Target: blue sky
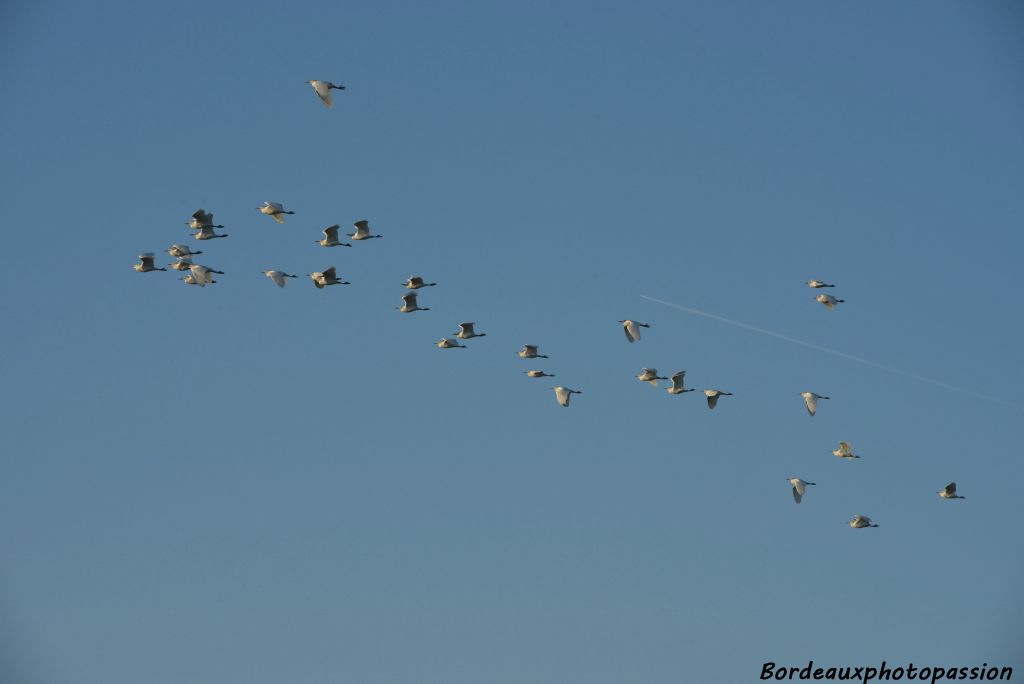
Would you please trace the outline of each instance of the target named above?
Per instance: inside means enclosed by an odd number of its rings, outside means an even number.
[[[1024,193],[1024,12],[1013,2],[791,3],[407,3],[85,4],[21,2],[0,9],[0,179],[5,190],[7,296],[0,297],[4,425],[0,485],[0,665],[10,681],[35,683],[330,682],[755,682],[763,663],[1015,665],[1024,639],[1019,445],[1022,323],[1017,297]],[[203,244],[201,262],[227,272],[213,288],[184,287],[173,273],[134,273],[135,255],[187,241],[184,221],[203,206],[231,237]],[[985,401],[655,303],[644,296],[675,302],[1017,404]],[[634,380],[643,365],[736,393],[710,412],[697,392],[673,398]],[[366,218],[384,238],[330,251],[312,244],[324,226]],[[301,275],[331,265],[353,285],[316,291],[305,278],[280,291],[259,273],[272,267]],[[429,313],[398,314],[403,280],[414,273],[440,284],[421,292]],[[466,319],[488,334],[462,353],[433,346]],[[584,393],[560,409],[547,381],[521,374],[537,366]],[[846,304],[827,312],[803,283],[811,277],[833,281]],[[640,344],[627,345],[617,321],[628,316],[651,324]],[[254,210],[266,199],[297,211],[282,227]],[[329,111],[305,80],[345,83]],[[810,419],[798,394],[806,389],[833,397]],[[863,460],[848,463],[830,456],[839,440],[850,440]],[[819,483],[796,507],[786,477]],[[934,492],[954,479],[966,501],[941,501]],[[540,344],[544,364],[515,357],[522,343]],[[869,514],[881,528],[851,531],[845,520]]]

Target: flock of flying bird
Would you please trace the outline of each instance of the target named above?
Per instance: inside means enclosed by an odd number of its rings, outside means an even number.
[[[181,279],[185,284],[203,287],[217,282],[212,276],[225,273],[193,262],[192,258],[203,253],[181,244],[174,244],[165,251],[177,261],[167,266],[176,271],[189,271]],[[229,235],[215,232],[225,226],[214,223],[213,214],[199,208],[185,224],[195,231],[191,236],[198,241],[225,238]],[[695,390],[684,386],[686,371],[681,369],[669,377],[659,376],[655,368],[643,368],[636,378],[657,387],[660,380],[671,380],[671,386],[665,389],[669,395],[679,395]],[[419,306],[416,290],[438,284],[425,282],[421,276],[410,276],[403,285],[409,292],[402,297],[403,304],[395,308],[404,314],[431,309]],[[316,288],[322,289],[328,286],[352,284],[338,278],[335,266],[307,274]],[[345,90],[344,86],[325,81],[307,81],[327,108],[333,107],[332,90]],[[313,241],[323,247],[352,247],[352,243],[342,243],[339,238],[340,225],[332,225],[322,231],[324,238]],[[296,212],[285,210],[281,203],[267,201],[257,210],[280,224],[285,222],[285,216]],[[628,319],[619,320],[629,343],[640,342],[642,328],[650,328],[647,324]],[[355,232],[346,234],[353,242],[381,238],[381,235],[372,234],[367,220],[354,221]],[[141,273],[168,270],[157,266],[152,251],[139,254],[139,262],[132,268]],[[816,484],[797,477],[786,478],[791,485],[794,500],[798,505],[806,494],[807,486]],[[461,341],[487,336],[475,331],[475,322],[463,322],[452,336]],[[804,390],[801,395],[810,416],[816,415],[819,401],[830,397]],[[568,407],[572,396],[583,392],[563,386],[551,387],[560,406]],[[279,287],[284,288],[288,280],[298,276],[277,270],[267,270],[262,273]],[[722,396],[732,396],[731,392],[710,388],[703,390],[709,409],[714,409]],[[859,459],[848,442],[842,440],[832,454],[846,460]],[[548,359],[540,354],[538,345],[525,344],[517,355],[524,359]],[[814,298],[829,310],[846,301],[822,292]],[[869,517],[857,515],[847,522],[851,528],[879,527]],[[936,493],[944,499],[964,499],[956,492],[956,482],[951,482]],[[450,337],[443,337],[436,345],[441,349],[466,349],[465,345]],[[810,280],[805,283],[815,290],[836,287],[819,280]],[[525,374],[530,378],[555,377],[543,370],[526,370]]]

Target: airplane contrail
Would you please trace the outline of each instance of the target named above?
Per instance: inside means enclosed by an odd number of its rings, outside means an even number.
[[[1005,400],[946,383],[935,379],[905,371],[836,350],[727,318],[693,308],[640,294],[643,299],[714,320],[786,341],[892,373],[957,392],[1018,409],[1024,411],[1024,406]]]

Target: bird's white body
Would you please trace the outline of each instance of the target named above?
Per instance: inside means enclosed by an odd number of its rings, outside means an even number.
[[[486,336],[486,333],[476,333],[474,329],[475,323],[471,322],[459,323],[459,331],[454,335],[461,339],[471,339],[475,337],[479,337]]]
[[[556,396],[556,399],[561,406],[568,407],[570,400],[572,394],[581,394],[582,392],[559,386],[553,388]]]
[[[668,379],[657,375],[656,369],[650,368],[643,368],[640,374],[636,376],[638,380],[649,383],[653,386],[657,387],[659,380]]]
[[[179,256],[176,260],[170,267],[172,270],[181,271],[189,271],[193,263],[190,256]]]
[[[522,349],[518,353],[519,357],[528,359],[539,358],[548,358],[547,356],[538,354],[538,345],[524,345]]]
[[[425,283],[422,277],[418,276],[410,276],[404,285],[407,289],[414,290],[429,286],[436,286],[436,283]]]
[[[282,225],[285,222],[284,215],[289,214],[295,214],[291,211],[286,211],[280,203],[274,202],[264,202],[261,206],[257,208],[262,214],[269,216]]]
[[[640,323],[627,319],[619,322],[623,325],[624,332],[628,342],[632,343],[641,340],[640,327],[648,328],[651,327],[647,324]]]
[[[555,377],[555,374],[548,374],[541,370],[529,370],[524,372],[528,377],[532,378],[551,377]]]
[[[200,241],[218,238],[223,238],[228,237],[228,234],[220,234],[216,233],[213,227],[201,227],[196,233],[192,234],[195,239]]]
[[[855,515],[848,523],[851,528],[857,528],[878,527],[878,524],[873,524],[870,518],[860,515]]]
[[[284,288],[289,278],[296,278],[297,276],[274,270],[268,270],[263,272],[264,275],[270,279],[280,288]]]
[[[964,499],[965,497],[957,495],[956,491],[957,489],[955,482],[951,482],[938,492],[939,496],[946,499]]]
[[[322,272],[315,272],[308,274],[314,284],[318,289],[322,289],[327,286],[334,285],[348,285],[349,283],[338,279],[336,272],[336,267],[331,266]]]
[[[199,230],[205,228],[223,228],[224,226],[214,224],[214,215],[210,212],[206,212],[201,208],[194,212],[190,220],[186,225],[193,229]],[[181,255],[172,255],[176,257]]]
[[[189,257],[201,254],[203,253],[200,251],[194,252],[186,245],[181,245],[175,244],[165,251],[171,256],[176,258],[185,257]]]
[[[153,253],[147,253],[138,254],[138,256],[140,263],[133,265],[133,269],[139,272],[166,271],[166,268],[157,268],[154,263],[155,257]]]
[[[449,338],[442,338],[437,344],[438,347],[444,349],[458,348],[462,349],[466,348],[465,345],[461,345],[456,341]]]
[[[787,479],[792,486],[792,491],[793,497],[796,503],[799,504],[806,492],[806,485],[816,485],[812,482],[808,482],[796,477]]]
[[[214,274],[222,274],[222,272],[213,270],[209,267],[197,264],[192,264],[189,269],[194,283],[204,288],[206,284],[212,284],[216,283],[212,276]]]
[[[806,282],[809,287],[815,289],[836,287],[834,285],[825,283],[825,282],[818,280],[810,280]]]
[[[347,234],[354,241],[359,241],[369,239],[383,237],[380,235],[374,235],[370,233],[369,225],[367,220],[355,221],[353,225],[356,229],[354,233]]]
[[[820,294],[816,296],[816,300],[830,310],[835,308],[839,303],[842,303],[846,300],[837,299],[831,295],[825,294]]]
[[[672,395],[676,395],[688,392],[695,391],[692,389],[684,389],[684,382],[686,371],[682,370],[677,372],[671,376],[672,386],[666,389],[667,392]]]
[[[721,396],[730,396],[733,394],[715,389],[705,389],[703,391],[706,397],[709,409],[714,409],[718,401]]]
[[[802,398],[803,396],[808,413],[812,416],[816,415],[817,407],[817,401],[820,399],[829,399],[829,397],[815,394],[817,393],[806,391],[801,393]]]
[[[343,243],[340,242],[338,236],[338,232],[341,226],[336,224],[328,227],[323,230],[324,238],[316,242],[324,247],[344,246],[351,247],[351,244]]]
[[[328,81],[318,80],[311,80],[306,82],[311,85],[322,102],[330,109],[333,105],[331,89],[345,90],[344,86],[338,86]]]
[[[418,311],[426,311],[430,308],[419,307],[417,295],[415,292],[410,292],[402,297],[403,305],[397,308],[401,313],[408,313]]]
[[[838,448],[832,451],[832,454],[837,457],[849,460],[861,457],[852,452],[852,448],[849,442],[841,441]]]

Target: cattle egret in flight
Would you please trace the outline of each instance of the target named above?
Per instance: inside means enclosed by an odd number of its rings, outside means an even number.
[[[618,321],[622,324],[628,342],[632,343],[641,340],[640,328],[650,328],[648,324],[639,323],[628,319]]]
[[[815,289],[825,288],[829,288],[836,287],[832,284],[828,284],[822,281],[818,280],[810,280],[806,282],[809,287]]]
[[[206,284],[212,284],[216,282],[212,279],[212,274],[223,274],[223,272],[211,269],[212,268],[203,265],[193,264],[189,269],[195,285],[196,284],[204,288]]]
[[[470,339],[476,337],[486,336],[486,333],[476,333],[474,329],[475,323],[470,322],[459,323],[459,331],[454,335],[461,339]]]
[[[177,258],[175,262],[170,265],[170,269],[178,271],[188,271],[193,264],[190,257],[186,256],[182,256]]]
[[[211,239],[228,237],[228,234],[217,234],[213,227],[203,227],[193,234],[194,238],[201,241]]]
[[[198,209],[192,216],[191,220],[185,224],[193,229],[214,228],[223,228],[223,225],[215,224],[213,222],[214,218],[212,213],[206,212],[202,209]]]
[[[551,388],[555,391],[556,398],[559,404],[564,407],[568,407],[570,400],[572,394],[582,394],[582,392],[570,389],[560,386]]]
[[[355,241],[383,237],[380,235],[376,235],[370,234],[369,224],[367,220],[362,220],[354,222],[355,229],[357,230],[353,233],[346,234]]]
[[[849,442],[841,441],[838,448],[832,451],[832,454],[840,458],[843,458],[849,460],[856,458],[861,458],[860,456],[852,453],[852,448]]]
[[[806,391],[800,393],[805,402],[808,413],[812,416],[816,415],[817,405],[817,400],[822,399],[830,399],[829,397],[815,394],[817,393]]]
[[[793,497],[796,503],[799,504],[805,494],[807,485],[814,485],[817,483],[808,482],[796,477],[791,478],[787,478],[787,480],[792,486],[792,491]]]
[[[403,284],[407,289],[414,290],[429,286],[436,286],[436,283],[425,283],[422,277],[418,276],[410,276],[405,284]]]
[[[138,256],[141,262],[132,266],[138,272],[166,271],[166,268],[156,268],[154,262],[155,257],[153,253],[143,253]]]
[[[172,257],[189,257],[201,254],[203,253],[200,251],[191,251],[189,246],[176,244],[165,251]]]
[[[336,224],[324,229],[322,232],[325,236],[323,239],[314,241],[324,247],[343,246],[348,247],[352,247],[352,245],[347,243],[341,243],[338,238],[338,233],[340,226]]]
[[[636,375],[637,379],[643,382],[647,382],[653,386],[657,386],[659,380],[668,379],[668,378],[657,375],[656,369],[650,368],[643,368],[640,374]]]
[[[536,358],[548,358],[547,356],[538,354],[538,345],[524,345],[522,349],[518,352],[518,356],[529,359]]]
[[[275,270],[262,271],[264,275],[269,278],[280,288],[284,288],[288,278],[296,278],[296,275],[287,274],[287,273]]]
[[[414,291],[403,296],[402,299],[404,303],[401,307],[396,307],[401,313],[407,313],[417,311],[426,311],[430,310],[429,308],[419,307],[417,300],[417,295]]]
[[[831,310],[839,303],[843,303],[846,301],[841,299],[837,299],[830,295],[824,294],[820,294],[816,296],[816,300],[822,304],[827,308]]]
[[[346,86],[340,85],[336,85],[328,81],[316,80],[310,80],[306,82],[311,85],[323,103],[330,109],[333,105],[331,90],[335,89],[340,90],[344,90]]]
[[[951,482],[938,492],[939,496],[946,499],[964,499],[965,497],[956,494],[956,482]]]
[[[280,203],[270,201],[262,203],[264,204],[257,208],[262,214],[270,216],[278,223],[283,224],[284,222],[284,215],[291,215],[295,213],[294,211],[286,211]]]
[[[851,528],[857,528],[878,527],[878,524],[873,524],[870,518],[860,515],[855,515],[848,523]]]
[[[683,370],[677,372],[671,376],[672,387],[666,388],[666,391],[670,394],[674,395],[694,391],[694,389],[684,389],[684,380],[686,372],[687,371]]]
[[[548,374],[541,370],[529,370],[524,372],[528,377],[532,378],[551,377],[555,377],[555,374]]]
[[[709,409],[714,409],[720,396],[732,396],[732,393],[724,392],[714,389],[705,389],[703,391],[706,396]]]
[[[322,272],[315,272],[308,274],[315,286],[319,289],[332,285],[349,285],[349,282],[338,280],[336,273],[336,267],[331,266]]]
[[[449,338],[442,338],[437,344],[438,348],[445,349],[456,348],[463,349],[467,348],[465,345],[461,345],[456,341]]]

